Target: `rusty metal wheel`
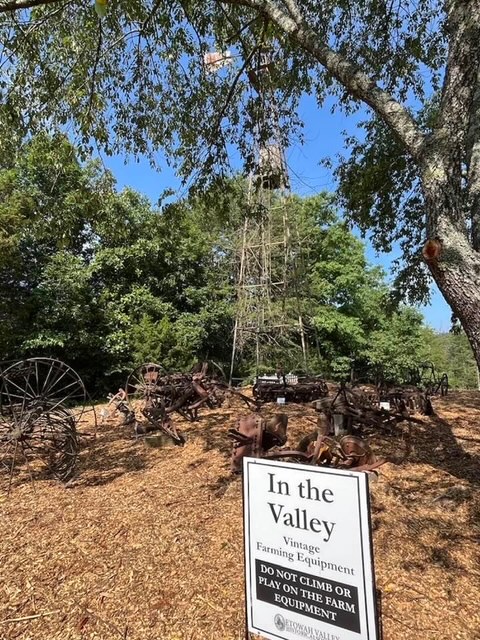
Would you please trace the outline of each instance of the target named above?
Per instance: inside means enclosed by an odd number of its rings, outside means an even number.
[[[0,412],[10,411],[10,407],[20,405],[24,407],[33,405],[37,406],[43,402],[48,403],[52,406],[78,407],[78,411],[83,412],[88,401],[88,395],[85,387],[80,377],[70,366],[59,360],[48,358],[31,358],[14,363],[1,373],[0,400]]]
[[[0,464],[9,474],[9,492],[11,487],[14,474],[19,466],[24,463],[32,481],[38,468],[38,463],[47,468],[54,477],[62,481],[67,481],[72,477],[78,455],[78,440],[75,425],[75,418],[68,410],[60,406],[50,406],[44,404],[29,408],[26,406],[18,405],[13,408],[9,415],[0,414]]]
[[[57,478],[63,481],[69,480],[73,474],[78,453],[77,425],[90,412],[96,427],[96,417],[94,407],[88,405],[89,399],[86,389],[79,375],[70,367],[61,361],[49,358],[31,358],[11,364],[0,373],[0,467],[10,473],[9,490],[16,470],[20,465],[25,465],[32,480],[40,462]]]
[[[127,401],[131,402],[137,399],[147,400],[156,394],[158,380],[166,374],[164,368],[160,365],[156,363],[144,363],[132,371],[129,375],[127,379],[125,388]]]

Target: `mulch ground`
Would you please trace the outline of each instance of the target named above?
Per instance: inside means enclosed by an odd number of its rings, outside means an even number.
[[[225,433],[245,407],[238,406],[203,412],[200,422],[191,424],[175,419],[188,440],[184,447],[152,448],[132,438],[132,431],[114,421],[99,426],[96,438],[84,436],[76,478],[65,487],[39,473],[33,486],[23,469],[14,477],[11,492],[7,497],[8,479],[3,471],[0,481],[0,640],[244,640],[244,601],[241,479],[229,475],[230,442]],[[371,485],[377,587],[381,594],[384,640],[480,640],[480,392],[458,392],[435,402],[437,415],[412,426],[410,437],[372,437],[372,446],[378,454],[397,452],[397,463],[381,466],[378,480]],[[311,430],[312,409],[292,404],[284,409],[290,416],[289,445]],[[87,420],[81,430],[92,431]]]

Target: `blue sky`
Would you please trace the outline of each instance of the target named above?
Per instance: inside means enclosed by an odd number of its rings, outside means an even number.
[[[320,164],[321,158],[334,157],[344,149],[342,131],[355,132],[357,122],[363,118],[363,113],[348,117],[339,112],[331,113],[329,104],[319,110],[313,97],[305,97],[301,102],[300,114],[305,124],[303,144],[293,143],[286,153],[289,168],[292,190],[300,195],[311,195],[323,191],[334,191],[336,185],[331,171]],[[146,195],[155,204],[165,188],[174,188],[179,196],[186,195],[172,169],[165,164],[160,172],[152,169],[146,160],[126,159],[118,156],[111,158],[103,157],[103,162],[113,173],[117,179],[119,188],[130,186]],[[449,331],[451,311],[434,285],[430,304],[421,308],[427,323],[438,331]],[[397,255],[392,254],[377,254],[367,242],[367,259],[373,264],[380,264],[387,272],[391,262]],[[232,161],[233,166],[240,166],[239,159],[234,157]]]

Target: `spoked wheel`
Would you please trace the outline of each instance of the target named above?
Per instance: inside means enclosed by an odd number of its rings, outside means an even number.
[[[84,384],[78,374],[66,364],[58,360],[47,358],[32,358],[15,363],[3,371],[1,375],[0,396],[0,414],[9,413],[11,407],[21,406],[24,410],[34,404],[36,408],[43,403],[47,403],[52,409],[62,406],[70,408],[78,421],[85,408],[88,397]]]
[[[58,360],[47,358],[32,358],[15,363],[4,370],[0,376],[0,470],[8,470],[10,475],[9,490],[16,467],[23,465],[27,468],[31,478],[34,478],[33,471],[37,469],[40,462],[57,478],[63,481],[70,479],[73,473],[78,454],[77,424],[90,411],[96,426],[95,410],[92,406],[88,407],[88,395],[80,377],[70,366]]]
[[[5,411],[0,414],[0,466],[10,474],[9,491],[16,468],[24,465],[33,481],[35,472],[39,470],[39,463],[48,469],[54,477],[62,481],[67,481],[71,478],[74,471],[78,453],[78,443],[75,417],[67,408],[43,401],[36,403],[11,405],[9,412]]]
[[[162,366],[155,363],[144,363],[131,372],[126,381],[126,392],[127,400],[131,402],[136,399],[142,399],[146,400],[154,396],[157,388],[157,383],[160,378],[165,375],[165,371]]]

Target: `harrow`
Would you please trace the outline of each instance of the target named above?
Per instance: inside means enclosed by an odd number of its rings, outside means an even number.
[[[328,389],[324,380],[315,376],[306,376],[302,377],[279,375],[273,378],[267,377],[258,377],[253,387],[253,397],[261,403],[277,402],[279,398],[283,398],[285,402],[302,403],[309,402],[328,395]]]

